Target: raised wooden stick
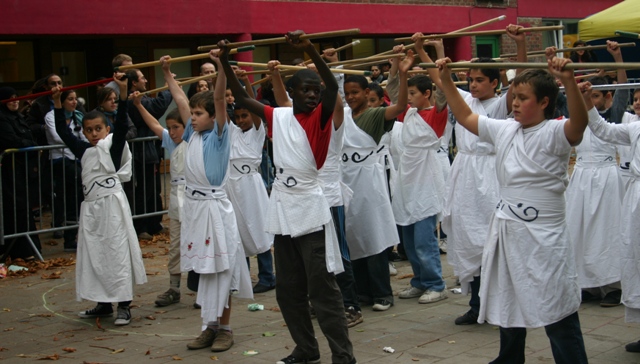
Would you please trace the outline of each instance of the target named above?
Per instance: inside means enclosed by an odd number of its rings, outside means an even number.
[[[152,67],[161,65],[161,63],[158,59],[158,61],[153,61],[135,64],[122,66],[114,68],[114,71],[122,71],[137,68]],[[198,54],[186,56],[171,58],[168,63],[175,63],[209,58],[209,53],[201,53],[203,54]],[[239,47],[231,50],[228,54],[235,54],[239,52],[251,51],[255,49],[255,46],[247,46],[245,47]]]
[[[347,64],[345,67],[352,69],[353,68],[358,68],[368,66],[378,65],[382,62],[378,61],[371,61],[373,62],[369,62],[358,64]],[[420,57],[416,54],[414,54],[414,59]],[[389,58],[393,58],[386,56]]]
[[[353,28],[355,29],[350,29],[317,33],[305,34],[300,37],[302,39],[325,38],[330,37],[346,36],[350,35],[359,34],[361,29]],[[230,48],[239,47],[251,45],[264,45],[280,43],[286,43],[286,37],[278,37],[276,38],[272,38],[239,42],[232,43],[226,44]],[[204,51],[212,49],[216,49],[219,47],[216,45],[199,46],[198,49],[200,51]]]
[[[459,62],[448,63],[448,69],[518,69],[548,69],[548,63],[505,62],[501,63]],[[609,62],[596,62],[592,63],[589,63],[589,66],[599,69],[611,69],[615,70],[620,69],[640,69],[640,62],[627,62],[623,63]],[[579,70],[585,65],[582,63],[570,63],[564,66],[567,69]],[[417,66],[428,68],[438,68],[434,63],[421,63]]]
[[[450,32],[445,34],[454,34],[468,31],[474,29],[506,19],[506,15],[501,15],[501,16],[494,18],[475,24]],[[406,50],[414,47],[415,43],[413,43],[404,46],[404,50]],[[389,50],[376,55],[382,55],[389,54],[393,53],[393,50]]]
[[[617,30],[615,31],[615,35],[627,38],[638,39],[640,39],[640,34],[632,32],[629,32]]]
[[[640,84],[638,83],[623,83],[621,84],[613,84],[597,85],[593,85],[592,84],[591,89],[596,90],[609,90],[630,89],[640,89]],[[560,91],[564,91],[564,86],[560,87]]]
[[[360,43],[360,40],[356,40],[352,42],[339,47],[334,50],[335,52],[339,52],[350,47],[352,47]],[[313,63],[313,59],[309,59],[303,62],[305,64],[309,64]]]
[[[469,32],[463,32],[442,34],[430,35],[423,36],[422,39],[435,39],[454,38],[466,36],[498,35],[502,34],[506,34],[506,29],[502,29],[500,30],[477,31]],[[554,30],[559,30],[565,27],[561,25],[555,26],[546,26],[525,28],[521,28],[520,33],[531,32],[538,32]],[[411,37],[406,37],[404,38],[396,38],[395,41],[398,42],[402,42],[411,40]]]
[[[364,71],[354,70],[342,69],[330,68],[331,72],[336,73],[346,74],[357,75],[361,75],[368,76],[372,73],[369,71]],[[307,67],[297,66],[279,65],[275,67],[279,69],[290,70],[301,70],[308,69]]]
[[[272,76],[268,76],[252,83],[251,82],[251,86],[253,86],[264,83],[270,80],[271,80]]]
[[[594,45],[592,46],[587,46],[570,48],[558,49],[557,48],[556,53],[569,52],[573,51],[586,50],[606,49],[608,45]],[[627,43],[620,43],[617,45],[621,48],[626,47],[635,47],[637,43],[631,42]],[[535,51],[527,52],[527,55],[545,55],[546,51],[544,50]],[[501,54],[500,57],[515,57],[518,55],[515,53],[511,53],[507,54]]]
[[[186,81],[178,82],[178,85],[181,86],[198,82],[198,81],[203,80],[209,79],[217,77],[217,73],[213,74],[211,74],[190,78]],[[165,86],[143,92],[142,93],[143,95],[147,95],[163,91],[169,89],[169,86]]]
[[[72,89],[75,90],[101,84],[105,84],[113,80],[113,78],[107,78],[101,80],[70,86],[61,88],[60,90],[61,92]],[[3,100],[0,102],[4,103],[23,100],[24,99],[32,99],[47,95],[51,95],[53,92],[51,90],[38,93],[25,95],[18,97],[10,99]]]
[[[372,56],[363,58],[347,60],[343,61],[333,62],[326,64],[329,66],[346,65],[351,64],[355,64],[365,62],[367,62],[385,60],[396,57],[404,57],[404,54],[395,54],[391,55],[386,55]]]
[[[586,79],[597,76],[601,76],[600,75],[599,73],[589,73],[591,74],[587,74],[579,75],[575,76],[575,79],[578,80]],[[604,75],[608,75],[615,76],[617,72],[618,71],[608,71],[604,73],[606,74]]]

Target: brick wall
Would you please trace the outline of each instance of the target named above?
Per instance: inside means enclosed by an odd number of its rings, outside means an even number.
[[[527,51],[542,50],[543,48],[543,32],[534,32],[526,34]],[[506,35],[501,35],[500,44],[500,54],[509,53],[516,53],[516,46],[514,41]],[[518,17],[518,24],[528,28],[529,27],[537,27],[542,26],[542,18],[532,18]]]

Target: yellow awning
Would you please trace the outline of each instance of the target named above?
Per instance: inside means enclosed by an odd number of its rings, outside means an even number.
[[[620,3],[580,21],[579,22],[579,39],[586,41],[601,38],[612,38],[617,36],[613,33],[617,30],[636,33],[640,33],[640,0],[626,0]]]

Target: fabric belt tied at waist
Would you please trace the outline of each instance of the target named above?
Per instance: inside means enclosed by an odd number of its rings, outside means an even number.
[[[184,176],[178,176],[178,177],[171,179],[170,184],[173,186],[181,185],[185,185],[186,184],[186,180]]]
[[[532,191],[525,188],[502,188],[500,191],[501,199],[496,208],[496,216],[499,218],[512,220],[527,223],[546,224],[550,223],[553,224],[565,222],[565,202],[563,193],[557,193],[550,191]]]
[[[597,156],[590,158],[592,160],[586,160],[580,156],[576,161],[575,167],[588,168],[600,168],[612,166],[616,166],[616,160],[614,156],[608,156],[604,155],[599,157]]]
[[[274,188],[284,193],[312,192],[318,189],[321,193],[321,189],[319,183],[317,170],[315,171],[306,171],[291,169],[276,168],[276,177],[272,186]]]
[[[191,199],[200,200],[206,200],[221,199],[226,197],[226,193],[222,187],[208,186],[209,187],[199,186],[193,186],[185,185],[185,196]]]
[[[260,162],[253,159],[235,159],[231,161],[230,173],[230,177],[235,178],[239,178],[248,175],[259,173]]]
[[[100,180],[95,180],[88,186],[83,184],[83,192],[85,201],[91,201],[111,195],[122,191],[122,186],[120,181],[117,176],[113,175]]]

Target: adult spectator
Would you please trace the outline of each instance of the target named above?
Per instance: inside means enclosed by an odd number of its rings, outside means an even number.
[[[97,100],[98,106],[95,110],[100,112],[105,115],[106,118],[111,130],[110,132],[113,133],[115,120],[118,104],[118,99],[119,97],[114,89],[107,87],[103,87],[98,90],[97,95]],[[126,140],[136,138],[137,134],[137,130],[130,117],[127,116],[129,130],[126,135]]]
[[[209,75],[209,74],[214,75],[216,71],[215,66],[211,63],[207,62],[200,66],[200,76]],[[187,96],[189,99],[198,92],[198,87],[199,83],[191,84],[187,93]],[[208,90],[213,90],[212,79],[206,80],[208,86]]]
[[[117,54],[112,60],[112,68],[114,69],[121,66],[132,65],[132,59],[129,55],[125,54]],[[111,81],[104,86],[113,89],[115,92],[118,99],[119,97],[119,87],[115,81]]]

